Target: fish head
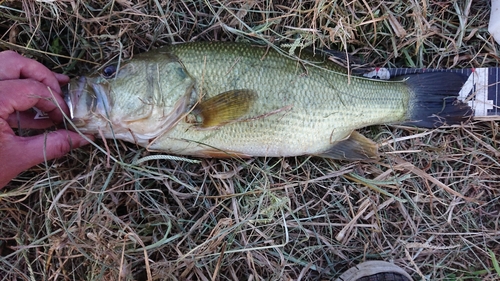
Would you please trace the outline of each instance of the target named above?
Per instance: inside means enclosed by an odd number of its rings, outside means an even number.
[[[194,80],[180,62],[170,54],[158,52],[153,54],[140,55],[120,65],[114,64],[104,67],[101,73],[76,78],[71,80],[66,91],[65,100],[70,110],[70,116],[75,128],[84,133],[102,135],[107,138],[116,138],[138,143],[142,145],[171,128],[186,114],[194,97]]]

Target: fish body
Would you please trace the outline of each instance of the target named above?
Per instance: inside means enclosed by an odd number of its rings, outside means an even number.
[[[283,156],[316,155],[340,159],[368,159],[377,157],[376,144],[354,131],[365,126],[413,121],[415,125],[429,127],[460,122],[469,114],[469,108],[455,99],[464,80],[456,74],[445,73],[426,75],[411,75],[399,81],[382,81],[347,75],[345,71],[323,56],[306,53],[296,60],[279,53],[272,48],[238,43],[187,43],[164,47],[135,57],[120,66],[113,77],[90,76],[71,81],[68,99],[76,127],[83,132],[131,141],[152,150],[182,155],[191,155],[204,157],[253,156],[279,157]]]

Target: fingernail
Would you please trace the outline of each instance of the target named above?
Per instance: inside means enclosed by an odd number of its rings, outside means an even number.
[[[94,140],[94,137],[91,135],[85,135],[88,139],[81,137],[78,143],[79,146],[82,146],[90,144],[89,140]]]

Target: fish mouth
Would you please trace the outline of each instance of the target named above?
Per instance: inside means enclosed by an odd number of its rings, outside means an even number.
[[[64,99],[69,109],[70,118],[75,121],[84,121],[96,114],[98,115],[107,116],[109,109],[109,102],[107,93],[108,87],[100,83],[95,83],[95,81],[84,76],[82,76],[76,79],[72,79],[64,91]]]
[[[86,77],[82,76],[77,80],[73,80],[67,85],[65,89],[63,89],[64,96],[64,100],[66,103],[69,109],[70,115],[70,119],[74,119],[75,117],[75,113],[79,104],[81,98],[84,92],[84,88],[85,88],[87,84]]]

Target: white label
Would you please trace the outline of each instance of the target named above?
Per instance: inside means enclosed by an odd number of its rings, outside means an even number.
[[[466,82],[462,88],[459,94],[459,99],[467,102],[470,107],[474,110],[474,116],[479,117],[488,116],[487,110],[490,110],[494,108],[494,100],[488,100],[488,68],[475,68],[469,76]]]
[[[369,78],[374,78],[379,79],[386,80],[390,79],[390,73],[387,68],[376,68],[372,71],[364,74],[362,75]]]
[[[36,114],[34,118],[34,120],[44,119],[48,119],[49,118],[47,114],[48,113],[46,113],[35,107],[32,108],[35,110]]]

